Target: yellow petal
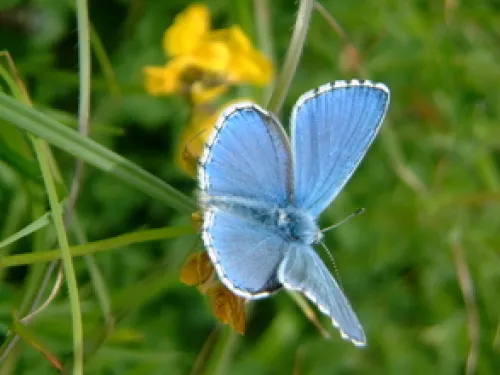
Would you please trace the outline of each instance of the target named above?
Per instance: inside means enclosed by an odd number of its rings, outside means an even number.
[[[254,49],[251,41],[243,31],[240,27],[235,25],[227,29],[228,35],[227,37],[230,48],[233,48],[237,50],[241,53],[245,53]]]
[[[209,86],[207,87],[204,82],[197,82],[191,86],[191,97],[192,101],[196,104],[201,104],[209,102],[214,100],[218,97],[226,92],[229,88],[227,84],[211,87]]]
[[[249,39],[237,25],[230,28],[229,48],[233,52],[229,68],[229,79],[238,82],[246,82],[257,85],[263,86],[270,82],[273,72],[272,62],[263,54],[253,47]]]
[[[145,81],[145,89],[149,95],[159,95],[171,93],[175,91],[176,87],[175,80],[169,79],[169,74],[168,70],[164,67],[150,66],[144,67]]]
[[[198,48],[204,37],[210,28],[210,17],[208,8],[204,5],[200,4],[193,4],[184,11],[176,16],[174,23],[166,30],[163,40],[163,44],[165,53],[170,56],[175,56],[189,54]]]
[[[191,94],[191,99],[195,104],[208,102],[213,100],[225,92],[228,88],[225,78],[230,56],[227,45],[219,42],[212,42],[210,43],[205,43],[192,54],[183,56],[179,56],[173,59],[170,64],[181,66],[182,72],[178,76],[185,93]]]
[[[223,323],[231,326],[234,331],[240,334],[244,334],[245,332],[246,319],[245,306],[245,299],[235,295],[220,283],[208,289],[207,293],[213,312],[217,319]]]
[[[207,253],[204,251],[191,254],[186,261],[183,266],[181,271],[180,278],[181,282],[186,284],[192,286],[203,284],[209,280],[214,273],[214,268],[209,258]]]
[[[190,58],[178,58],[171,61],[166,65],[161,67],[155,66],[148,66],[144,68],[145,78],[145,90],[151,95],[165,95],[180,91],[182,84],[182,74],[185,69],[190,63]]]
[[[257,51],[252,51],[243,56],[232,59],[229,68],[228,80],[233,83],[248,83],[263,87],[271,81],[273,74],[272,62],[259,52]]]
[[[228,66],[231,53],[227,44],[222,42],[208,42],[204,43],[191,55],[194,61],[193,64],[199,68],[206,71],[211,72],[225,72]]]
[[[185,129],[181,137],[181,141],[179,144],[177,161],[181,168],[191,176],[196,176],[197,162],[203,151],[205,143],[209,135],[210,134],[219,114],[219,111],[211,111],[199,106],[194,108],[190,125]]]
[[[263,86],[269,83],[272,78],[273,72],[272,62],[263,54],[253,47],[252,43],[239,26],[232,26],[231,28],[213,31],[209,33],[209,39],[214,42],[216,41],[225,43],[230,53],[229,61],[226,70],[226,75],[229,82],[233,84],[240,83],[248,83]]]

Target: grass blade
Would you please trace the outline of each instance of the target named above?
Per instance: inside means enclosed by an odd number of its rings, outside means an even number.
[[[87,243],[83,245],[74,246],[69,249],[73,257],[86,255],[92,253],[106,251],[120,247],[143,242],[167,239],[187,235],[195,235],[196,231],[190,226],[179,226],[139,231],[134,233],[130,233],[103,240]],[[7,256],[0,259],[0,268],[4,268],[23,265],[46,262],[58,259],[62,256],[59,249],[47,251],[41,251],[34,253],[22,254]]]
[[[0,248],[7,246],[17,241],[22,238],[27,236],[35,232],[49,224],[50,222],[51,213],[47,212],[42,216],[19,231],[5,239],[0,242]]]
[[[52,214],[54,224],[59,244],[61,248],[60,254],[62,259],[71,308],[73,343],[73,375],[83,375],[83,334],[82,315],[80,305],[78,287],[71,254],[69,250],[69,245],[63,221],[63,215],[62,208],[59,202],[55,184],[50,171],[49,159],[46,150],[45,144],[43,140],[32,137],[35,152],[39,161]]]
[[[115,176],[128,185],[132,186],[182,213],[191,213],[197,210],[197,206],[193,199],[189,198],[163,181],[126,159],[94,141],[63,125],[46,115],[22,103],[3,93],[0,93],[0,119],[8,122],[20,128],[45,140],[51,144],[86,162],[91,165]]]

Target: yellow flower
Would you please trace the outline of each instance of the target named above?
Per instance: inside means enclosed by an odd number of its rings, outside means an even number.
[[[183,170],[192,176],[196,176],[197,162],[203,151],[206,142],[219,115],[220,110],[212,113],[204,109],[199,109],[194,111],[193,113],[191,121],[187,128],[183,132],[181,136],[181,140],[178,145],[177,162]]]
[[[169,93],[171,94],[180,90],[179,81],[176,79],[183,66],[177,62],[176,64],[171,64],[167,67],[161,67],[153,66],[145,67],[145,72],[146,78],[145,85],[147,92],[153,95],[159,95]]]
[[[198,286],[199,292],[208,296],[213,313],[217,319],[223,323],[231,326],[233,330],[241,334],[245,332],[246,319],[245,306],[245,299],[235,295],[219,282],[214,281],[215,270],[206,252],[197,252],[189,256],[182,269],[180,278],[183,283],[192,286]]]
[[[233,26],[227,29],[210,30],[209,10],[203,5],[197,4],[191,6],[176,17],[174,23],[166,30],[163,40],[164,54],[171,59],[163,67],[150,66],[145,68],[145,87],[147,92],[152,95],[165,95],[175,93],[181,93],[189,96],[195,104],[208,102],[225,92],[230,86],[240,84],[266,85],[271,80],[273,71],[271,61],[255,48],[239,26]]]
[[[229,81],[234,83],[245,82],[260,86],[264,86],[271,80],[273,71],[271,61],[253,47],[250,41],[238,25],[230,27],[232,28],[214,31],[209,35],[212,42],[219,42],[225,44],[230,52],[226,68],[228,82]]]
[[[163,43],[163,47],[166,54],[172,56],[187,55],[193,52],[200,44],[203,37],[210,30],[210,18],[208,9],[204,5],[198,4],[194,4],[178,15],[176,17],[172,26],[170,26],[164,34]]]

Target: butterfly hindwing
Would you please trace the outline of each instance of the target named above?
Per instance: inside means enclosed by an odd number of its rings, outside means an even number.
[[[320,258],[315,252],[312,247],[305,245],[293,245],[288,248],[283,261],[278,270],[278,279],[287,289],[301,292],[316,305],[321,311],[332,319],[334,326],[338,328],[341,333],[342,337],[351,341],[358,346],[364,346],[366,343],[366,338],[362,327],[349,302],[339,287],[337,283]]]
[[[257,222],[246,217],[227,210],[222,210],[214,207],[207,210],[204,215],[204,224],[202,232],[203,240],[220,278],[226,286],[238,295],[248,298],[257,298],[264,297],[282,287],[277,278],[277,270],[286,250],[286,245],[283,239]]]
[[[389,101],[389,90],[384,84],[353,80],[349,82],[339,81],[324,85],[303,95],[297,102],[292,112],[291,121],[294,158],[294,192],[296,204],[308,210],[316,217],[328,206],[347,182],[362,159],[377,133],[385,115]]]

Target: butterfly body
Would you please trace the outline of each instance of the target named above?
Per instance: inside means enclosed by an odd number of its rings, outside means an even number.
[[[297,207],[293,205],[288,205],[284,207],[277,206],[273,207],[242,197],[222,198],[214,197],[203,202],[204,207],[212,207],[238,215],[277,234],[283,241],[307,245],[318,244],[322,237],[322,234],[317,225],[316,220],[308,211]]]
[[[389,91],[385,85],[364,81],[353,80],[349,82],[339,81],[322,86],[303,95],[293,109],[291,121],[291,143],[278,120],[272,114],[252,103],[241,103],[231,106],[221,115],[205,148],[199,167],[200,199],[204,214],[202,237],[205,246],[222,282],[235,293],[249,299],[262,298],[282,288],[301,292],[329,316],[344,338],[359,346],[367,344],[365,334],[349,302],[312,246],[321,241],[322,234],[317,225],[319,216],[330,204],[351,176],[378,132],[389,103]]]
[[[278,230],[281,234],[284,240],[293,243],[304,245],[311,245],[319,243],[322,237],[322,234],[317,225],[315,218],[306,210],[292,206],[289,206],[278,210],[278,220],[277,224]]]

